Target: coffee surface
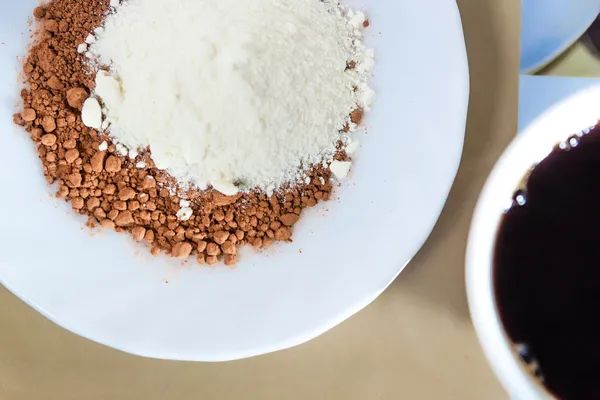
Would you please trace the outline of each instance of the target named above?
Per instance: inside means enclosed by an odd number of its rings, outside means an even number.
[[[600,399],[600,128],[596,127],[590,131],[574,136],[559,146],[533,169],[524,187],[515,194],[512,207],[506,212],[499,229],[495,257],[495,286],[498,308],[507,333],[520,351],[523,360],[542,381],[549,390],[562,400]]]

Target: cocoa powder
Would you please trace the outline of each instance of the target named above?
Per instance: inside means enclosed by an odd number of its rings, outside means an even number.
[[[227,265],[235,265],[239,246],[250,245],[257,249],[269,247],[276,241],[291,241],[293,228],[303,210],[331,197],[330,170],[319,166],[310,171],[310,182],[283,189],[271,196],[257,192],[228,197],[214,191],[182,191],[168,174],[155,168],[149,152],[142,153],[135,161],[120,155],[108,137],[83,125],[81,118],[82,104],[94,87],[94,76],[86,66],[84,57],[77,52],[77,47],[101,23],[109,8],[110,0],[55,0],[32,11],[39,24],[35,40],[23,65],[27,87],[21,93],[24,111],[14,116],[14,121],[25,128],[36,145],[47,182],[58,186],[56,196],[69,202],[76,213],[88,216],[87,226],[104,228],[129,233],[135,241],[147,243],[153,256],[163,252],[182,260],[194,255],[199,264],[215,265],[220,259]],[[188,221],[179,221],[180,200],[185,195],[194,213]],[[359,123],[362,118],[362,109],[352,114],[352,122]],[[345,153],[340,152],[335,159],[347,159]],[[107,150],[100,149],[103,142],[108,142]],[[146,168],[135,167],[142,160]]]

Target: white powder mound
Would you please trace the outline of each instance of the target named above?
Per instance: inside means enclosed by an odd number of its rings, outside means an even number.
[[[373,52],[364,48],[361,31],[365,16],[344,8],[335,0],[176,0],[128,0],[115,5],[114,13],[108,16],[102,29],[86,41],[97,63],[108,66],[109,72],[98,71],[95,94],[105,106],[104,127],[108,126],[115,141],[134,153],[149,147],[157,167],[168,171],[182,183],[191,181],[201,189],[211,186],[227,195],[256,188],[269,192],[287,183],[304,178],[302,167],[331,160],[338,141],[346,136],[339,132],[349,121],[349,114],[358,107],[368,110],[375,94],[367,85],[368,72],[373,66]],[[347,70],[347,61],[357,61],[356,69]]]

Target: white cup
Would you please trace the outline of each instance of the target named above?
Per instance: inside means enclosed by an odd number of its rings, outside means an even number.
[[[547,157],[556,145],[566,140],[574,134],[596,125],[600,117],[600,84],[575,94],[552,107],[527,127],[522,134],[513,141],[495,166],[482,192],[473,218],[466,255],[466,282],[471,316],[481,344],[494,371],[504,387],[515,400],[556,400],[528,371],[513,350],[513,346],[501,323],[494,294],[493,275],[493,258],[498,228],[504,213],[511,205],[513,195],[527,172],[540,161]]]

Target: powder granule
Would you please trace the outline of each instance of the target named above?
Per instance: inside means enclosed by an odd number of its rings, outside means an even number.
[[[364,14],[343,9],[337,1],[297,0],[179,0],[176,4],[162,0],[129,0],[119,4],[105,22],[103,31],[85,39],[99,63],[110,67],[110,72],[98,71],[94,95],[100,98],[107,110],[106,121],[114,140],[134,152],[149,148],[157,168],[166,170],[182,184],[192,181],[200,190],[211,186],[227,195],[258,188],[269,193],[285,184],[304,179],[306,167],[333,159],[351,112],[357,108],[368,109],[374,94],[367,84],[367,73],[373,65],[373,53],[365,49],[360,31],[365,20]],[[355,69],[346,68],[350,61],[355,61]]]

